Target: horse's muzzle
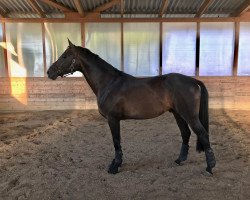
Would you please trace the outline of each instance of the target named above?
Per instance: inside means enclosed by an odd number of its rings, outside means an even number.
[[[49,70],[47,72],[48,78],[52,79],[53,80],[57,80],[55,79],[59,76],[57,74],[52,72]]]

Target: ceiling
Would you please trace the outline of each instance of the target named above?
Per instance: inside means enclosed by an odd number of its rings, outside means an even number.
[[[14,0],[0,0],[0,18],[66,18],[68,13],[75,13],[80,17],[87,17],[91,15],[98,16],[104,18],[180,18],[207,17],[236,17],[240,16],[244,13],[250,11],[250,0]]]

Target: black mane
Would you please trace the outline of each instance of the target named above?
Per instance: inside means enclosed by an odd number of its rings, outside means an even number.
[[[80,55],[84,55],[87,56],[89,61],[96,64],[96,65],[100,66],[104,69],[109,70],[107,71],[113,72],[120,75],[125,73],[119,70],[107,62],[96,54],[90,51],[89,49],[81,47],[82,46],[77,46],[77,49],[80,53]]]

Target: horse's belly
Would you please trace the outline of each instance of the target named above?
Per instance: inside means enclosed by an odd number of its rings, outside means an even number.
[[[141,85],[120,89],[119,91],[111,92],[103,101],[100,97],[98,101],[98,106],[101,113],[105,116],[111,115],[117,117],[121,119],[147,119],[156,117],[169,110],[170,108],[170,99],[168,93],[165,89],[161,87],[155,88],[146,84],[141,84]]]
[[[145,101],[137,102],[128,102],[125,107],[124,112],[125,116],[127,116],[127,118],[141,119],[145,119],[157,117],[169,109],[167,105],[163,105],[161,102],[155,101],[151,101],[153,100],[148,101],[144,100]]]

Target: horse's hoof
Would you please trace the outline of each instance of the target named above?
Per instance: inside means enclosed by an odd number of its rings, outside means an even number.
[[[108,169],[108,173],[111,174],[117,174],[118,172],[118,167],[111,167]]]
[[[213,176],[212,169],[208,167],[207,167],[205,171],[202,172],[203,175],[208,177],[212,177]]]
[[[113,161],[109,167],[108,172],[110,174],[114,174],[118,173],[118,170],[121,165],[119,162],[119,164],[114,162],[114,159]]]
[[[202,175],[206,176],[207,177],[212,177],[214,175],[210,173],[205,170],[206,171],[202,171]]]
[[[203,147],[200,143],[197,143],[196,148],[196,152],[200,153],[203,152],[204,152],[204,148]]]
[[[196,149],[197,154],[198,153],[200,153],[204,152],[204,150]]]
[[[177,159],[176,161],[175,159],[175,163],[177,166],[181,166],[182,164],[180,160],[181,159]]]

